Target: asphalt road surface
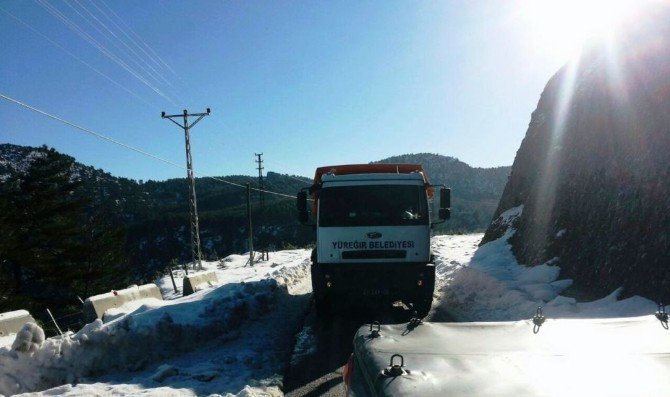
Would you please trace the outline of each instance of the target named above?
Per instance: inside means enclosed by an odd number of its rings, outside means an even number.
[[[373,321],[379,321],[383,324],[394,324],[407,322],[411,317],[411,312],[406,307],[397,306],[384,310],[372,312],[341,312],[328,318],[322,319],[316,316],[314,307],[306,318],[303,330],[308,328],[315,341],[314,348],[310,353],[291,363],[284,378],[284,392],[287,397],[315,397],[319,396],[336,397],[344,396],[344,388],[342,378],[342,368],[346,363],[352,351],[353,337],[360,326],[369,324]]]

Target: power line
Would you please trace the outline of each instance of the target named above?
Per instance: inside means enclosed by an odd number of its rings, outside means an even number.
[[[111,44],[144,72],[149,77],[159,84],[163,83],[158,79],[162,79],[164,83],[173,88],[170,82],[166,80],[159,74],[150,65],[122,40],[103,22],[94,14],[77,0],[72,0],[74,4],[75,4],[91,17],[93,21],[97,22],[104,30],[102,30],[88,18],[82,14],[74,7],[65,0],[65,4],[69,6],[78,15],[87,22],[89,26],[93,27],[101,36],[106,38]],[[125,50],[116,43],[109,35],[110,35],[126,48],[130,53]]]
[[[4,99],[34,112],[65,124],[94,136],[98,138],[133,151],[140,154],[154,159],[183,170],[186,170],[187,168],[171,161],[119,141],[87,128],[61,118],[36,108],[18,100],[0,93],[0,98]],[[245,185],[232,182],[219,178],[211,176],[201,176],[201,178],[208,178],[230,185],[246,189]],[[272,194],[277,196],[295,199],[297,197],[290,195],[263,189],[251,188],[251,190]]]
[[[107,75],[91,65],[56,42],[30,25],[26,22],[0,7],[0,10],[26,27],[36,34],[40,36],[67,54],[73,58],[86,66],[98,74],[132,95],[146,104],[150,106],[154,106],[150,102],[116,81]]]
[[[107,14],[104,10],[97,6],[93,0],[89,0],[90,4],[102,15],[122,34],[136,47],[145,54],[146,57],[154,63],[157,62],[133,40],[123,29],[120,25],[115,22],[111,16]],[[168,80],[157,70],[139,54],[135,51],[129,46],[125,44],[125,41],[118,37],[109,29],[112,34],[116,37],[139,59],[140,59],[166,83],[175,90],[175,88],[169,80]]]
[[[144,45],[155,57],[161,64],[175,76],[181,80],[180,76],[148,45],[126,22],[103,1],[100,3],[114,16],[126,27],[131,34],[137,38],[138,42]],[[148,55],[142,48],[138,44],[138,48],[139,48]],[[156,62],[154,59],[150,57],[155,64]]]
[[[91,45],[140,81],[160,96],[177,106],[174,100],[169,97],[158,88],[153,85],[142,76],[141,76],[126,63],[85,31],[59,10],[44,0],[34,0],[53,16],[62,22],[71,30],[77,34]],[[68,6],[72,7],[66,0],[65,2]]]

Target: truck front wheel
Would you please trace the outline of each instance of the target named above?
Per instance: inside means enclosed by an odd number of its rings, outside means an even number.
[[[325,295],[319,294],[315,294],[314,296],[315,310],[317,317],[322,318],[330,317],[333,312],[333,302],[331,297]]]
[[[318,263],[316,261],[315,251],[312,252],[312,261],[311,272],[313,295],[316,314],[319,318],[329,317],[333,311],[333,302],[331,297],[325,293],[322,281],[322,275],[320,271]]]
[[[418,317],[421,318],[425,317],[429,312],[432,306],[432,293],[431,296],[418,295],[412,300],[413,310],[416,311]]]

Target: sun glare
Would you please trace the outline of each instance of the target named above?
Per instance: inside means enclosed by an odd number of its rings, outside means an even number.
[[[593,39],[606,38],[612,35],[625,18],[639,1],[633,0],[520,0],[519,5],[519,12],[523,19],[530,25],[535,44],[541,51],[546,51],[551,55],[566,61],[576,56],[586,42]]]

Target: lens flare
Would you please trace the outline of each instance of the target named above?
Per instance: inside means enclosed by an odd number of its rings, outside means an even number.
[[[639,6],[640,1],[630,0],[519,0],[518,7],[519,14],[524,21],[530,25],[535,46],[542,50],[550,52],[566,61],[578,55],[582,47],[589,41],[611,37],[622,24],[626,22],[626,18],[635,7]]]

